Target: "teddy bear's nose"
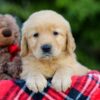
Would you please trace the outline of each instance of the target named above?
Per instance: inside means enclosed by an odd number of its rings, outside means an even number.
[[[6,29],[2,31],[3,36],[5,37],[9,37],[13,34],[12,33],[10,29]]]

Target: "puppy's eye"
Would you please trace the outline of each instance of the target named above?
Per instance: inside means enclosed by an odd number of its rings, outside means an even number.
[[[58,32],[54,31],[53,33],[55,36],[59,34]]]
[[[36,33],[32,36],[34,37],[38,37],[39,35],[39,33]]]

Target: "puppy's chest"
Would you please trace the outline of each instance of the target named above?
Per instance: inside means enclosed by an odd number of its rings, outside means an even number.
[[[58,65],[57,67],[57,64],[51,63],[47,63],[49,64],[41,64],[43,65],[39,67],[39,69],[44,76],[48,78],[52,77],[57,69]]]

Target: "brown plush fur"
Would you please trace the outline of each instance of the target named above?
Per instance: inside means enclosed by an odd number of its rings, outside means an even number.
[[[0,15],[0,79],[10,79],[14,78],[12,79],[20,78],[20,74],[22,70],[21,66],[22,64],[21,59],[18,52],[17,51],[16,55],[14,55],[13,61],[10,61],[11,55],[8,50],[8,46],[14,44],[20,45],[19,44],[19,42],[18,44],[20,34],[18,25],[16,24],[16,20],[10,15]],[[3,31],[4,31],[6,30],[10,30],[11,32],[11,36],[7,37],[3,35]]]

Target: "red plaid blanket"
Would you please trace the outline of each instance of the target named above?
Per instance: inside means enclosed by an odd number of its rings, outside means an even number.
[[[100,72],[96,71],[92,71],[90,72],[86,75],[82,76],[74,76],[72,77],[72,81],[73,81],[71,86],[70,88],[65,91],[67,92],[58,92],[54,90],[51,86],[50,80],[48,80],[48,84],[47,88],[45,88],[43,92],[35,94],[35,93],[30,90],[26,87],[25,82],[24,80],[18,80],[14,81],[10,80],[1,80],[0,83],[0,100],[100,100]]]

